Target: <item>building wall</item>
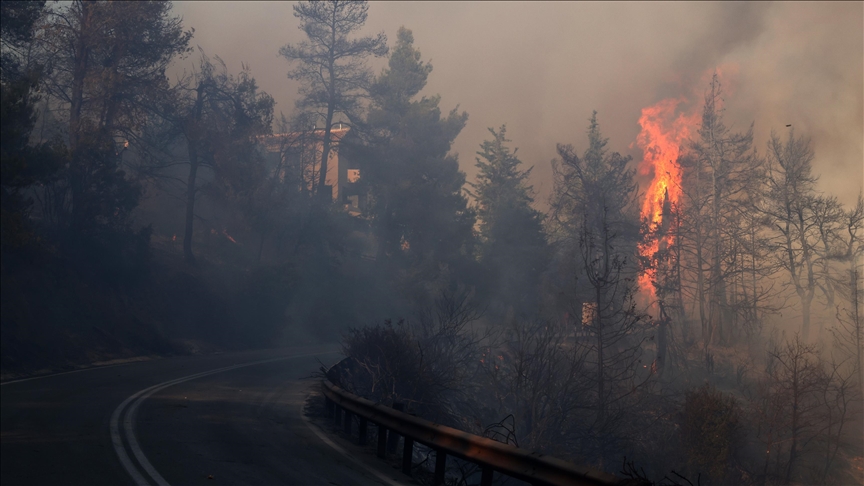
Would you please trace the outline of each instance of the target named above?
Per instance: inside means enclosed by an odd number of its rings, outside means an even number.
[[[289,157],[297,158],[291,162],[305,167],[304,177],[307,181],[307,189],[312,191],[317,182],[320,171],[320,159],[323,148],[324,129],[317,129],[309,132],[295,132],[272,135],[264,138],[264,147],[268,154],[272,154],[268,158],[274,166],[278,165],[282,152],[289,151]],[[354,183],[351,179],[356,179],[357,169],[351,168],[353,176],[349,178],[349,165],[344,160],[340,160],[339,151],[339,142],[351,129],[337,124],[331,131],[331,149],[328,156],[327,173],[325,179],[325,184],[330,187],[332,200],[341,204],[348,202],[349,207],[345,209],[359,211],[362,197],[355,191],[351,190]],[[288,170],[301,170],[296,167],[292,167]]]

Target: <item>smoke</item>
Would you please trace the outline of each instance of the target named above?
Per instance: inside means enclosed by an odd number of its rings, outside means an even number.
[[[864,66],[864,3],[803,3],[774,5],[763,35],[749,49],[731,53],[729,59],[740,63],[739,89],[729,98],[728,112],[744,123],[745,115],[756,121],[755,130],[760,149],[764,154],[765,142],[772,130],[785,137],[787,124],[791,124],[796,134],[812,137],[815,152],[814,169],[821,177],[820,188],[839,197],[845,204],[852,204],[864,182]]]
[[[680,76],[682,86],[675,86],[669,96],[677,96],[688,87],[696,87],[699,93],[703,90],[708,81],[706,74],[723,65],[728,55],[738,50],[747,50],[764,31],[771,4],[761,2],[752,3],[712,4],[697,6],[700,13],[705,15],[706,23],[696,31],[679,57],[671,64],[673,72]],[[701,97],[693,101],[701,102]]]
[[[860,2],[817,3],[707,2],[624,3],[578,2],[475,2],[453,3],[417,2],[372,2],[365,32],[385,31],[392,41],[401,24],[414,31],[415,44],[434,67],[424,94],[441,94],[444,111],[458,105],[469,114],[469,122],[454,145],[462,167],[473,180],[475,151],[488,134],[486,128],[508,123],[508,134],[525,164],[536,166],[532,174],[539,208],[544,209],[551,189],[551,159],[555,157],[555,143],[571,143],[579,149],[585,148],[588,117],[595,108],[604,135],[610,138],[609,148],[642,159],[635,143],[641,109],[667,97],[686,95],[692,103],[701,104],[710,73],[718,66],[723,74],[727,125],[742,131],[755,122],[756,146],[762,153],[772,129],[785,136],[786,124],[792,124],[796,133],[812,136],[816,154],[815,171],[822,174],[820,189],[838,196],[847,204],[853,200],[864,183],[864,8]],[[286,78],[288,63],[276,54],[280,46],[303,38],[289,4],[270,2],[218,3],[177,2],[175,9],[196,32],[194,41],[212,55],[220,55],[232,70],[239,70],[241,61],[250,64],[261,87],[277,99],[277,111],[291,113],[298,85]],[[373,66],[378,71],[385,63],[379,59]]]

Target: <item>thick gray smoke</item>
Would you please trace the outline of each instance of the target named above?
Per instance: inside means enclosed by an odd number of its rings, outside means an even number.
[[[372,2],[366,31],[385,31],[392,40],[401,24],[413,30],[417,47],[435,66],[425,93],[442,95],[443,110],[458,105],[470,114],[469,123],[454,145],[470,181],[474,172],[474,152],[488,134],[486,128],[508,123],[508,133],[524,162],[535,166],[532,183],[539,192],[538,203],[543,208],[551,186],[550,160],[555,156],[555,143],[571,143],[583,149],[588,116],[597,108],[603,133],[611,139],[609,148],[641,158],[638,148],[629,148],[639,130],[639,110],[669,96],[686,95],[698,104],[711,70],[720,67],[726,92],[727,124],[743,130],[755,121],[756,145],[761,153],[772,129],[783,135],[791,123],[798,134],[812,135],[816,155],[815,168],[822,176],[821,188],[851,203],[864,181],[864,4],[859,2],[817,3],[689,3],[513,2],[429,3]],[[177,2],[176,9],[196,32],[194,41],[210,54],[221,56],[233,71],[249,63],[262,88],[277,98],[277,111],[292,112],[297,85],[286,79],[287,63],[276,54],[280,46],[301,38],[290,4],[271,2],[218,3]]]

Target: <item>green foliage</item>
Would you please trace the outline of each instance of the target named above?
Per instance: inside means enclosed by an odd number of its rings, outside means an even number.
[[[128,178],[125,171],[121,168],[119,158],[114,150],[113,143],[105,143],[94,132],[87,132],[85,136],[79,139],[78,150],[71,153],[66,166],[58,175],[60,178],[55,187],[61,191],[67,191],[71,214],[65,215],[60,212],[59,217],[69,216],[69,221],[60,220],[61,224],[66,223],[73,232],[88,232],[106,229],[122,230],[127,227],[129,214],[137,205],[142,192],[140,184]]]
[[[492,135],[494,139],[484,141],[481,145],[482,151],[477,152],[476,165],[478,171],[477,182],[471,185],[474,189],[478,204],[478,216],[481,221],[480,226],[483,233],[488,234],[496,222],[496,217],[499,213],[518,209],[529,208],[533,200],[532,193],[532,187],[526,184],[532,168],[523,171],[519,169],[522,162],[515,156],[516,150],[512,151],[505,144],[511,140],[506,139],[506,126],[502,125],[498,132],[491,128],[487,129]],[[535,211],[537,219],[541,216]]]
[[[686,392],[683,410],[683,420],[681,431],[688,458],[688,467],[695,473],[700,473],[712,482],[723,483],[734,455],[741,445],[741,410],[735,398],[716,390],[709,383]]]
[[[41,14],[44,7],[45,1],[8,1],[0,3],[0,28],[5,42],[15,43],[29,41],[32,37],[32,29],[35,22]]]
[[[0,40],[2,44],[2,74],[0,78],[0,157],[0,220],[2,228],[2,244],[4,250],[23,248],[38,239],[27,221],[33,202],[21,193],[36,182],[46,182],[59,167],[56,145],[42,144],[35,146],[30,145],[30,136],[36,121],[34,105],[39,99],[33,93],[38,90],[40,79],[39,69],[31,66],[22,66],[21,50],[30,47],[35,24],[43,10],[45,1],[35,2],[11,1],[0,4]]]
[[[548,258],[548,250],[542,225],[543,214],[531,207],[533,201],[532,188],[526,183],[532,169],[520,170],[521,162],[506,144],[506,126],[502,126],[498,132],[490,128],[493,138],[482,143],[475,163],[479,171],[476,183],[470,184],[477,200],[476,210],[480,220],[481,261],[490,271],[490,282],[494,305],[492,310],[500,317],[510,307],[518,314],[531,314],[537,310],[541,273],[545,268]]]
[[[395,324],[388,320],[382,324],[349,329],[342,341],[343,354],[362,364],[361,371],[354,374],[358,376],[342,382],[352,386],[354,391],[373,400],[387,402],[411,397],[411,391],[403,388],[411,382],[419,369],[418,343],[402,319]]]
[[[228,74],[224,63],[217,58],[222,70],[216,72],[211,64],[208,70],[202,70],[202,82],[207,84],[205,108],[199,128],[205,133],[201,140],[188,140],[187,143],[199,143],[198,154],[213,168],[214,182],[204,190],[212,198],[240,210],[253,228],[260,233],[266,231],[268,220],[257,216],[266,212],[271,203],[268,196],[272,194],[275,175],[266,166],[260,147],[260,137],[271,133],[275,101],[269,94],[259,91],[256,81],[247,67],[236,78]],[[202,63],[211,63],[205,56]]]
[[[446,118],[441,115],[438,96],[415,99],[431,69],[430,65],[421,61],[419,52],[414,47],[411,32],[405,28],[399,30],[399,36],[388,66],[378,78],[372,88],[372,105],[365,124],[361,128],[366,138],[342,148],[344,156],[359,161],[363,175],[361,181],[369,192],[371,205],[366,212],[371,218],[378,246],[378,262],[403,270],[402,282],[409,295],[417,296],[428,293],[424,286],[439,280],[448,281],[456,275],[462,274],[473,259],[474,245],[473,227],[475,218],[462,191],[466,176],[460,171],[456,157],[448,153],[453,141],[467,122],[467,114],[452,110]]]
[[[76,1],[49,9],[39,47],[45,59],[46,92],[63,107],[61,113],[68,113],[68,133],[72,150],[77,151],[77,138],[80,131],[92,131],[105,138],[123,137],[133,142],[146,118],[154,112],[155,105],[161,101],[168,87],[168,79],[165,72],[172,60],[188,53],[192,32],[183,30],[180,17],[171,15],[171,3],[164,1],[140,2],[106,2]]]
[[[397,43],[390,55],[388,66],[382,73],[371,87],[370,92],[381,107],[380,116],[389,113],[402,113],[408,110],[411,100],[425,87],[429,75],[433,69],[431,63],[422,61],[420,52],[413,47],[414,41],[412,31],[401,26],[397,33]]]
[[[349,38],[351,34],[360,29],[365,23],[368,11],[368,3],[364,1],[301,1],[293,7],[295,17],[300,20],[299,28],[306,33],[308,40],[283,46],[278,53],[296,66],[289,72],[288,77],[303,83],[300,92],[301,97],[297,102],[298,108],[315,112],[329,112],[328,129],[334,112],[344,113],[352,118],[357,115],[361,100],[371,76],[362,61],[369,56],[379,57],[387,54],[386,37],[383,32],[373,37]]]
[[[0,83],[0,132],[3,142],[0,146],[0,205],[0,218],[2,218],[2,244],[5,249],[21,247],[31,242],[36,237],[27,221],[33,202],[21,192],[34,184],[50,181],[60,167],[65,149],[59,142],[41,144],[33,146],[28,143],[35,119],[33,104],[35,100],[31,92],[37,80],[35,75]]]
[[[553,161],[553,193],[551,198],[550,235],[556,247],[551,283],[559,289],[559,295],[576,296],[583,302],[596,300],[597,282],[592,282],[591,274],[606,274],[614,280],[598,286],[625,291],[624,287],[632,287],[628,280],[634,273],[633,257],[639,236],[639,217],[635,203],[638,192],[634,169],[629,167],[630,158],[607,150],[608,139],[602,136],[595,111],[589,120],[588,135],[588,147],[580,157],[573,146],[559,144],[557,148],[560,159]],[[576,317],[582,314],[581,303],[558,302]],[[600,272],[589,271],[588,265],[608,262]],[[621,302],[615,302],[613,314],[620,309]],[[601,308],[612,303],[601,303]]]
[[[364,25],[367,17],[368,5],[366,1],[303,1],[294,6],[294,14],[301,22],[300,28],[305,31],[308,39],[299,43],[285,45],[280,50],[280,54],[296,66],[289,72],[288,77],[303,82],[296,105],[307,117],[323,123],[324,130],[316,194],[320,197],[319,202],[331,203],[327,180],[331,145],[334,141],[331,134],[336,113],[341,114],[352,121],[359,120],[364,98],[371,82],[372,76],[364,61],[370,56],[379,57],[387,53],[386,37],[383,32],[374,37],[348,38]]]
[[[54,6],[48,9],[33,47],[42,66],[40,85],[53,111],[67,116],[66,125],[56,128],[65,142],[62,167],[51,181],[38,190],[42,222],[56,231],[68,231],[81,235],[106,230],[125,231],[129,213],[137,204],[142,189],[126,178],[122,158],[127,148],[134,150],[144,121],[151,114],[167,87],[166,68],[172,59],[187,52],[191,32],[183,32],[179,17],[171,17],[169,2],[76,2]]]
[[[340,372],[340,382],[356,393],[378,402],[404,402],[419,415],[435,421],[453,426],[464,426],[461,410],[476,397],[467,392],[474,386],[470,378],[478,372],[479,343],[483,339],[471,329],[470,324],[480,316],[469,293],[462,289],[453,292],[445,291],[437,295],[433,303],[421,309],[416,320],[412,322],[401,320],[394,325],[390,319],[379,325],[350,329],[342,338],[343,354],[350,358],[350,365]]]
[[[0,43],[2,43],[2,51],[0,55],[0,78],[4,83],[13,82],[23,77],[27,77],[28,66],[22,66],[24,55],[32,40],[35,26],[44,9],[45,1],[27,1],[13,0],[0,3]]]
[[[638,222],[630,211],[637,195],[637,186],[634,169],[628,167],[631,157],[625,157],[616,152],[610,154],[606,146],[609,140],[601,135],[596,110],[589,121],[588,137],[589,145],[581,157],[575,151],[572,145],[558,145],[557,149],[561,160],[553,163],[553,169],[555,189],[552,200],[552,219],[557,237],[565,239],[577,239],[581,228],[586,225],[590,231],[597,232],[602,224],[600,220],[606,217],[624,236],[634,240],[637,236]]]
[[[150,270],[151,256],[150,247],[151,227],[147,226],[136,232],[128,228],[104,228],[58,242],[58,246],[64,257],[69,259],[72,266],[83,274],[91,273],[95,280],[105,285],[130,288],[134,288],[145,282]]]

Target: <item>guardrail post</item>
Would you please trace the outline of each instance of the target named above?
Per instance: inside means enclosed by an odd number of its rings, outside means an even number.
[[[352,416],[351,412],[346,409],[344,412],[344,432],[350,437],[352,429],[351,426],[352,420]]]
[[[386,458],[386,448],[388,432],[385,426],[378,424],[378,436],[377,453],[377,457],[382,458]]]
[[[394,454],[396,450],[398,444],[399,438],[399,434],[395,434],[391,430],[388,437],[387,450],[387,454]],[[392,406],[393,409],[400,412],[404,412],[404,404],[399,402],[395,402]]]
[[[402,472],[410,477],[411,471],[413,451],[413,446],[414,440],[406,436],[405,435],[404,440],[402,463]]]
[[[345,428],[349,431],[354,420],[358,420],[359,442],[363,445],[367,440],[369,422],[377,426],[377,456],[386,460],[397,448],[400,436],[404,438],[401,470],[411,477],[414,443],[418,441],[434,449],[436,457],[433,484],[440,486],[446,483],[446,469],[448,452],[480,466],[480,486],[491,486],[496,475],[509,475],[533,484],[558,484],[560,480],[567,483],[607,485],[624,484],[618,477],[587,467],[578,467],[555,458],[538,457],[523,449],[516,448],[512,450],[503,448],[488,439],[417,418],[405,417],[405,404],[396,402],[391,409],[346,392],[328,381],[323,381],[324,393],[330,400],[326,404],[337,427],[343,426],[341,412],[345,413]],[[346,409],[341,403],[347,404],[350,409]],[[476,481],[476,471],[472,475]]]
[[[433,480],[433,485],[435,486],[444,485],[446,466],[446,461],[447,457],[445,452],[439,448],[436,452],[436,458],[434,475]]]
[[[367,440],[367,418],[360,416],[358,416],[358,444],[362,446],[366,444]]]
[[[489,467],[483,467],[481,475],[481,486],[492,486],[493,476],[493,469]]]

